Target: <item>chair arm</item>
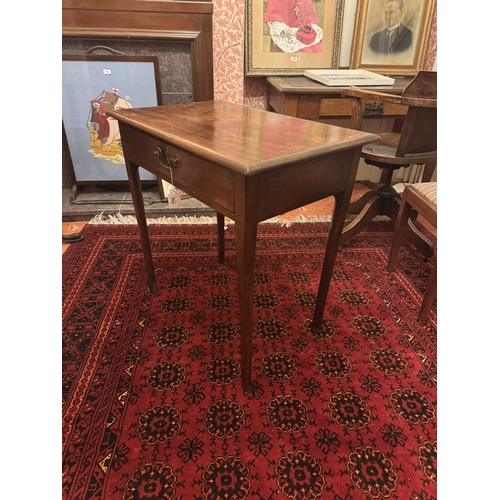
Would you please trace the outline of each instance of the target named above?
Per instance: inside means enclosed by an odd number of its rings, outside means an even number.
[[[341,96],[359,99],[371,100],[371,99],[404,106],[412,106],[437,108],[437,99],[422,98],[414,97],[406,97],[368,90],[356,88],[357,87],[351,87],[342,91]]]

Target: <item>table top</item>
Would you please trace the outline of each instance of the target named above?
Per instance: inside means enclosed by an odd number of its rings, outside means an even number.
[[[265,79],[269,84],[280,92],[285,93],[335,94],[339,94],[348,87],[338,87],[328,86],[304,76],[292,76],[288,77],[269,77]],[[411,81],[414,77],[394,76],[395,81],[393,85],[373,86],[359,87],[371,90],[389,93],[401,94],[404,89]]]
[[[222,101],[202,101],[193,103],[107,111],[109,115],[123,123],[191,153],[244,175],[253,175],[297,162],[314,159],[328,154],[350,149],[376,141],[379,137],[373,134],[292,117]]]

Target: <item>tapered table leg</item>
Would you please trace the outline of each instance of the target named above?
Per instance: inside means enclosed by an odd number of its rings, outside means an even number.
[[[345,197],[345,192],[341,195],[335,197],[335,206],[333,218],[328,237],[326,249],[317,297],[316,304],[311,329],[316,333],[321,332],[321,325],[330,284],[331,277],[339,246],[347,210],[344,206],[343,200]]]
[[[150,243],[147,226],[146,216],[142,191],[139,174],[139,166],[127,160],[126,164],[127,170],[135,213],[140,234],[140,239],[145,261],[146,269],[148,277],[148,285],[152,294],[156,295],[157,293],[152,255]]]
[[[237,266],[240,319],[240,343],[242,387],[244,391],[251,391],[252,385],[252,344],[254,277],[257,234],[257,218],[256,203],[249,202],[256,199],[257,185],[256,178],[238,178],[235,183],[236,205],[235,235]]]
[[[217,223],[218,245],[218,260],[219,264],[224,264],[225,260],[225,234],[224,219],[224,215],[217,212]]]
[[[361,147],[352,151],[351,162],[351,167],[349,170],[349,176],[345,181],[344,190],[334,195],[335,201],[332,222],[330,227],[320,280],[314,314],[311,328],[314,333],[319,333],[321,330],[321,326],[328,293],[334,265],[343,234],[343,230],[350,202],[361,151]]]

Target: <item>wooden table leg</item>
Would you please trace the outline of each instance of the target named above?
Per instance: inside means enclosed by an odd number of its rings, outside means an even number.
[[[254,276],[257,234],[257,189],[256,176],[245,179],[240,177],[235,183],[235,198],[236,202],[235,233],[240,317],[240,337],[241,373],[243,392],[251,391],[252,385],[252,344]]]
[[[145,211],[142,191],[139,174],[139,166],[130,161],[126,161],[126,165],[134,208],[138,226],[140,233],[140,239],[145,261],[146,269],[148,276],[148,283],[150,290],[153,295],[157,294],[154,269],[151,249],[148,231]]]
[[[218,260],[219,264],[225,264],[225,232],[224,215],[217,212],[217,223],[218,245]]]
[[[352,151],[351,162],[348,177],[345,181],[345,189],[335,194],[335,200],[333,216],[327,243],[316,303],[311,329],[315,333],[321,332],[321,326],[332,274],[333,269],[338,251],[349,206],[360,156],[361,148]]]
[[[311,329],[316,333],[321,332],[321,325],[332,273],[339,246],[347,210],[347,205],[342,210],[344,204],[345,192],[340,195],[335,196],[335,207],[327,243],[318,292],[314,314]]]

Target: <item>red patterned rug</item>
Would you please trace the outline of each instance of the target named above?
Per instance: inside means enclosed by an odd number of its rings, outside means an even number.
[[[371,499],[430,500],[437,498],[436,308],[432,309],[424,327],[415,320],[431,269],[411,247],[403,245],[394,274],[385,270],[394,225],[385,221],[373,223],[339,252],[320,335],[312,335],[310,327],[329,225],[325,223],[294,224],[288,228],[275,224],[259,224],[254,300],[253,391],[243,394],[240,380],[237,283],[233,225],[226,230],[226,265],[217,264],[216,229],[214,225],[157,225],[149,227],[160,295],[152,297],[148,290],[137,226],[86,226],[82,231],[84,242],[73,244],[63,256],[63,411],[62,418],[63,464],[63,499],[150,500],[177,499],[238,500],[303,499],[362,500]]]

